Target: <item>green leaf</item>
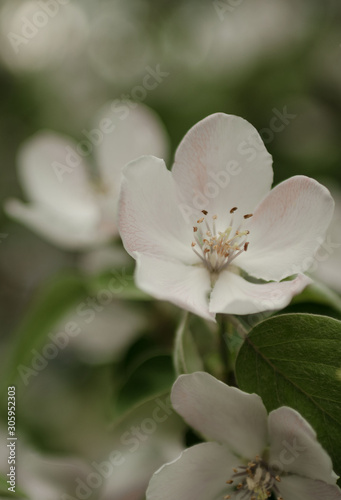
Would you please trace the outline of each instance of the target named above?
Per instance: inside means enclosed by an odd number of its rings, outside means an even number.
[[[185,373],[192,373],[196,371],[202,371],[204,368],[203,362],[201,358],[196,344],[195,343],[189,327],[189,313],[185,313],[176,333],[175,342],[174,355],[173,359],[176,373],[178,375]]]
[[[169,391],[175,379],[175,375],[171,357],[169,354],[158,354],[145,359],[134,368],[119,391],[115,403],[115,416],[118,417],[124,412],[128,411],[129,409],[142,401],[151,397],[155,394],[165,391]]]
[[[328,317],[305,314],[287,314],[268,319],[256,326],[247,337],[238,355],[236,366],[236,374],[239,387],[246,392],[260,394],[267,409],[269,411],[282,406],[289,406],[301,413],[315,429],[320,442],[332,458],[335,472],[341,476],[341,321]]]
[[[21,364],[29,367],[32,356],[31,348],[38,348],[43,344],[46,337],[50,330],[64,314],[88,295],[88,292],[80,275],[73,273],[64,273],[55,277],[41,288],[33,300],[30,308],[13,336],[13,343],[12,352],[9,353],[9,357],[7,365],[3,374],[2,380],[7,381],[5,385],[10,385],[15,383],[19,375],[18,368]]]

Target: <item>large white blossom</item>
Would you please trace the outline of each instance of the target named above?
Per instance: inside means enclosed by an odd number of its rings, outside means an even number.
[[[116,215],[122,168],[126,163],[143,154],[167,155],[168,143],[166,133],[157,115],[144,104],[114,102],[102,108],[95,120],[93,128],[82,131],[82,139],[78,144],[71,139],[50,131],[39,132],[22,145],[18,155],[18,176],[29,203],[25,204],[18,200],[8,200],[5,206],[7,213],[32,229],[56,245],[69,249],[82,249],[104,243],[117,234]],[[90,166],[91,152],[93,154],[97,171]]]
[[[177,412],[195,429],[211,441],[188,448],[177,460],[165,465],[154,474],[147,491],[147,500],[221,500],[226,499],[265,500],[272,495],[277,500],[341,500],[341,491],[336,485],[337,477],[333,471],[331,459],[316,439],[316,433],[305,419],[296,411],[288,407],[282,407],[273,411],[268,415],[260,397],[255,394],[247,394],[236,388],[228,386],[206,373],[198,372],[193,374],[180,376],[174,384],[172,392],[172,403]]]
[[[334,202],[328,190],[316,181],[304,176],[296,176],[283,182],[270,191],[273,178],[272,159],[255,128],[242,118],[221,113],[216,113],[202,120],[187,133],[176,152],[172,172],[168,171],[163,161],[151,156],[142,157],[125,167],[119,209],[119,229],[126,249],[137,261],[136,280],[139,287],[157,298],[170,301],[205,318],[214,319],[216,313],[249,314],[282,308],[311,281],[301,273],[306,270],[325,233],[333,214]],[[295,274],[299,275],[291,281],[280,281]],[[272,281],[261,284],[256,280]]]

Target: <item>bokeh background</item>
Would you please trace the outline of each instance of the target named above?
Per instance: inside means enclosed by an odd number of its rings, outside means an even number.
[[[106,102],[134,96],[134,88],[141,85],[148,68],[160,68],[166,75],[156,88],[147,92],[142,101],[159,115],[170,137],[169,167],[177,144],[189,128],[205,116],[218,111],[243,116],[259,130],[274,160],[275,183],[298,174],[311,176],[328,186],[337,201],[336,220],[331,237],[336,247],[318,276],[336,291],[340,291],[340,231],[341,147],[341,3],[336,0],[121,0],[55,0],[58,10],[32,37],[14,47],[10,33],[22,34],[24,20],[32,20],[46,0],[3,0],[0,9],[0,161],[1,168],[0,208],[9,197],[26,200],[16,172],[18,149],[23,141],[42,129],[49,129],[82,141],[82,129],[91,127],[94,117]],[[135,414],[130,412],[121,429],[112,423],[147,395],[168,388],[173,376],[170,352],[180,313],[170,305],[151,301],[125,300],[121,297],[97,316],[90,329],[65,348],[36,376],[32,376],[28,385],[18,385],[18,431],[22,437],[19,484],[37,499],[54,500],[67,491],[75,499],[75,477],[86,477],[92,460],[103,461],[111,450],[130,447],[121,441],[122,432],[150,414],[148,403]],[[99,254],[61,250],[10,218],[0,209],[0,287],[1,363],[3,368],[25,334],[25,325],[36,331],[42,328],[54,333],[66,321],[65,310],[59,315],[59,308],[69,290],[72,299],[80,276],[92,274],[87,294],[92,294],[104,266],[130,270],[134,264],[123,254],[119,240]],[[139,452],[129,454],[129,466],[91,490],[86,498],[140,500],[149,474],[169,457],[174,457],[184,443],[196,441],[172,415],[167,422],[150,435],[144,455]],[[274,116],[282,116],[283,128],[275,130],[272,125]],[[62,465],[66,455],[72,458],[72,467]],[[30,350],[36,344],[27,342],[22,348]],[[26,453],[34,453],[35,460],[26,459]],[[26,470],[29,462],[33,471]],[[70,304],[69,316],[74,313]]]

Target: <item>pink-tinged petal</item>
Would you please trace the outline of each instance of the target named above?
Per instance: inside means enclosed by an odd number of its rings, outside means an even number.
[[[100,172],[105,183],[110,184],[112,188],[113,196],[118,197],[121,178],[121,170],[129,162],[142,156],[149,155],[164,159],[168,156],[169,142],[167,134],[161,120],[155,112],[141,103],[127,102],[119,102],[115,102],[105,105],[94,120],[94,129],[92,129],[93,139],[95,143],[94,152]]]
[[[189,266],[179,262],[173,262],[159,259],[154,256],[144,255],[137,253],[135,256],[137,263],[135,277],[137,286],[147,293],[161,300],[169,301],[180,307],[206,319],[214,320],[215,315],[210,313],[208,309],[208,296],[211,289],[210,276],[206,268],[195,266]]]
[[[255,394],[248,394],[236,388],[228,386],[207,373],[197,372],[192,374],[180,376],[173,386],[171,397],[174,408],[186,421],[190,425],[208,439],[217,441],[226,444],[232,452],[251,461],[257,455],[261,455],[267,444],[267,413],[260,397]]]
[[[285,500],[341,500],[341,490],[336,486],[330,485],[318,480],[314,480],[296,476],[290,476],[286,477],[282,477],[280,482],[276,484],[281,496]]]
[[[6,201],[5,208],[6,212],[13,218],[26,225],[38,234],[57,246],[63,247],[68,250],[85,249],[104,242],[110,238],[110,234],[100,231],[100,214],[98,214],[98,219],[93,221],[81,221],[65,217],[65,215],[57,213],[51,209],[42,206],[26,205],[15,199]]]
[[[191,245],[193,238],[193,229],[187,226],[179,209],[175,185],[171,173],[167,170],[163,161],[154,157],[142,157],[126,166],[124,170],[119,207],[119,229],[126,250],[132,255],[136,252],[142,253],[172,260],[180,260],[190,264],[199,261],[192,250]]]
[[[313,263],[313,256],[323,241],[328,227],[333,216],[334,202],[328,190],[316,181],[304,176],[295,176],[283,182],[274,188],[256,209],[252,218],[248,221],[247,228],[250,232],[248,237],[249,245],[248,250],[238,257],[237,265],[253,276],[266,280],[280,280],[288,276],[307,270]]]
[[[146,495],[147,500],[222,500],[226,494],[231,493],[231,487],[225,483],[233,474],[232,469],[238,465],[238,459],[230,453],[227,447],[216,443],[203,443],[185,450],[177,460],[165,465],[154,474],[149,484]]]
[[[335,484],[332,462],[329,456],[317,440],[315,432],[310,425],[299,413],[292,409],[287,407],[282,407],[273,411],[269,415],[268,423],[270,442],[270,456],[269,463],[271,467],[277,467],[285,472],[291,473],[323,481],[330,484]]]
[[[300,293],[312,280],[304,275],[299,275],[293,281],[276,282],[261,284],[250,283],[238,275],[228,271],[221,272],[210,296],[210,304],[209,308],[212,313],[219,313],[243,315],[248,314],[255,314],[263,311],[272,310],[278,310],[287,306],[290,302],[292,297]]]
[[[96,199],[88,177],[88,169],[83,157],[78,154],[76,143],[66,137],[52,132],[45,131],[37,134],[23,144],[19,150],[18,159],[18,173],[23,188],[29,200],[58,212],[69,218],[74,218],[80,220],[95,217],[97,213]]]
[[[176,152],[174,165],[172,170],[175,181],[182,196],[182,203],[195,218],[198,211],[205,209],[212,215],[218,215],[217,226],[218,230],[224,231],[229,223],[230,217],[229,210],[234,207],[238,207],[235,217],[236,223],[244,215],[252,212],[256,206],[270,190],[273,178],[272,163],[271,155],[267,151],[257,131],[252,125],[242,118],[221,113],[217,113],[207,117],[191,128],[180,144]]]

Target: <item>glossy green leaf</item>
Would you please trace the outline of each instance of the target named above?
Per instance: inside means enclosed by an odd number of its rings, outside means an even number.
[[[246,392],[259,394],[268,410],[270,411],[281,406],[289,406],[300,412],[316,430],[319,440],[331,457],[337,474],[341,476],[341,322],[329,317],[305,314],[287,314],[268,319],[257,325],[248,335],[238,355],[236,366],[236,374],[239,387]]]

